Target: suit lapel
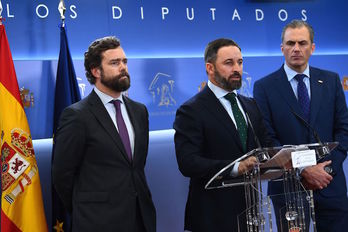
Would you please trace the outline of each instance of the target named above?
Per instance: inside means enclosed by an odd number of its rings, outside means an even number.
[[[320,75],[318,71],[316,71],[310,67],[310,87],[311,91],[310,110],[310,122],[311,126],[314,126],[314,123],[317,115],[319,111],[322,100],[323,94],[323,85],[324,85],[323,81],[320,77]]]
[[[303,117],[304,117],[302,110],[297,100],[293,90],[288,80],[285,72],[283,67],[280,67],[282,68],[278,70],[278,74],[275,83],[274,88],[276,88],[285,101],[294,112]]]
[[[232,120],[225,109],[221,103],[216,97],[209,87],[205,87],[202,91],[201,97],[202,103],[205,107],[217,120],[217,121],[221,123],[223,128],[225,128],[230,133],[233,138],[233,140],[237,141],[238,145],[239,146],[241,150],[243,150],[239,135],[237,130]]]
[[[133,127],[134,133],[134,146],[133,159],[133,163],[136,158],[137,158],[136,153],[137,155],[137,138],[138,138],[142,137],[139,135],[140,131],[140,124],[139,126],[140,120],[137,120],[137,117],[136,110],[134,107],[134,105],[128,98],[124,97],[123,98],[127,111],[130,121]]]
[[[254,107],[257,107],[254,105],[252,105],[247,102],[244,96],[240,95],[238,95],[238,99],[240,102],[242,106],[243,110],[246,115],[247,118],[248,116],[252,124],[252,126],[256,125],[255,121],[254,120],[254,115],[256,115],[256,113]],[[247,120],[248,129],[247,136],[247,150],[250,150],[255,148],[256,147],[254,137],[255,136],[253,130],[249,124],[249,121]]]
[[[91,111],[95,116],[97,120],[105,130],[110,136],[114,142],[121,152],[121,153],[128,162],[130,162],[129,160],[122,141],[116,128],[113,122],[103,104],[97,95],[93,90],[92,92],[88,97],[88,101],[91,106],[90,109]]]

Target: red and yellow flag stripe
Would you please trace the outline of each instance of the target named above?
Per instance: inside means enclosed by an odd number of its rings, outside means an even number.
[[[12,58],[4,26],[0,23],[0,132],[1,170],[1,231],[11,232],[18,231],[36,231],[34,232],[48,231],[46,221],[42,198],[41,188],[38,170],[31,139],[29,127],[22,103]]]

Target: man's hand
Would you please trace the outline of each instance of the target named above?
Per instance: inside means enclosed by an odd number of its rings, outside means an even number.
[[[252,170],[250,169],[254,169],[253,168],[257,162],[257,161],[256,157],[252,156],[240,162],[239,166],[238,167],[238,174],[240,175],[246,173],[246,172]]]
[[[325,166],[330,165],[332,161],[325,161],[325,162],[317,164],[317,165],[309,167],[307,167],[302,171],[301,175],[303,178],[302,182],[304,186],[308,189],[309,189],[313,190],[326,188],[333,178],[332,176],[327,173],[324,169]]]

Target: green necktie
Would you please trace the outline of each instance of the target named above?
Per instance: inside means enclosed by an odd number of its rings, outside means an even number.
[[[231,104],[233,114],[237,125],[237,129],[239,133],[239,134],[243,149],[244,152],[246,152],[247,134],[247,127],[246,122],[240,109],[237,103],[236,98],[236,94],[234,93],[229,93],[224,96]]]

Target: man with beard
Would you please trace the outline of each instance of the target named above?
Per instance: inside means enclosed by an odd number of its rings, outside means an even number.
[[[190,178],[190,184],[185,213],[185,229],[194,232],[225,232],[238,231],[237,216],[246,209],[244,187],[240,186],[230,188],[207,190],[204,187],[208,180],[221,169],[257,146],[254,132],[260,140],[262,146],[269,146],[262,116],[253,99],[237,94],[237,89],[241,88],[243,68],[243,60],[240,47],[232,40],[223,38],[212,41],[207,45],[204,56],[206,71],[209,80],[207,86],[200,92],[181,106],[177,111],[174,124],[175,134],[175,146],[178,165],[183,175]],[[253,168],[256,162],[256,157],[250,157],[238,163],[223,173],[227,176],[238,176]],[[246,231],[246,221],[240,226],[240,231]]]
[[[106,37],[94,41],[85,53],[85,68],[88,81],[95,86],[92,92],[83,100],[66,108],[62,113],[55,138],[55,147],[52,171],[54,185],[65,206],[72,215],[72,231],[109,231],[152,232],[156,231],[156,216],[155,209],[146,180],[144,170],[147,155],[149,138],[148,113],[145,106],[130,99],[121,93],[130,87],[130,79],[127,66],[127,59],[118,39],[114,37]]]

